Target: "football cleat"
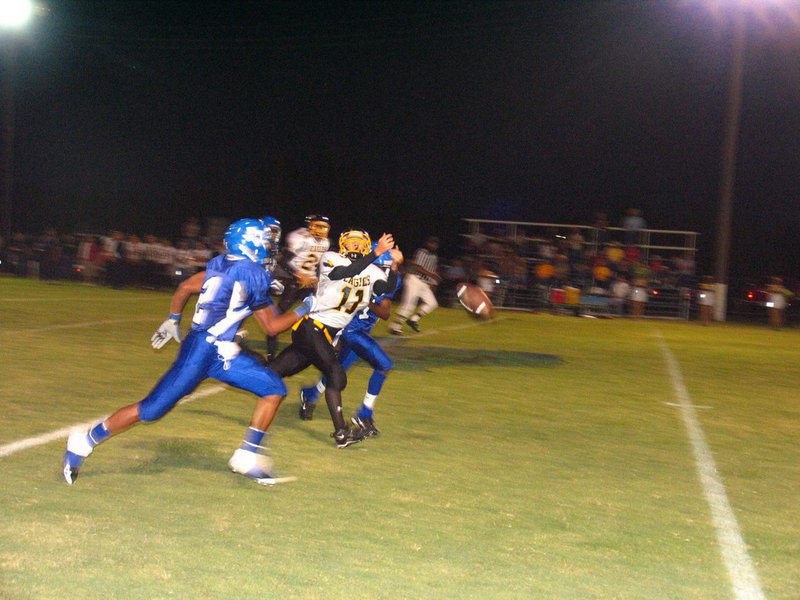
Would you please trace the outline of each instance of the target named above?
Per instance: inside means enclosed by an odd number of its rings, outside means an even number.
[[[86,431],[75,430],[69,436],[67,442],[67,449],[64,457],[63,474],[66,481],[69,485],[73,484],[77,478],[84,459],[90,455],[93,449],[88,440],[88,435]]]
[[[234,472],[255,480],[264,480],[273,479],[270,471],[272,467],[272,462],[269,456],[261,452],[255,452],[248,450],[238,448],[230,458],[228,464],[230,469]],[[264,484],[269,486],[269,483]]]
[[[313,420],[313,413],[317,404],[309,401],[308,401],[305,394],[305,388],[300,389],[300,401],[299,416],[301,420]]]
[[[391,334],[399,336],[402,335],[402,331],[400,326],[398,325],[393,325],[389,327],[389,331]]]
[[[265,477],[254,479],[255,483],[265,486],[271,486],[276,484],[289,482],[296,481],[297,477],[292,476],[286,477],[269,476]]]
[[[418,321],[408,320],[407,323],[409,327],[413,330],[418,333],[420,332],[419,322]]]
[[[365,437],[379,436],[380,432],[375,425],[372,417],[359,417],[357,413],[351,417],[351,422],[355,428],[359,429],[365,432]]]
[[[359,442],[363,441],[367,437],[364,431],[359,429],[355,429],[343,428],[345,429],[340,429],[331,434],[335,441],[337,448],[342,449]]]

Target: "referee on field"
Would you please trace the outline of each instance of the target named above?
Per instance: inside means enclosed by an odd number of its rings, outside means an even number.
[[[434,293],[441,278],[438,274],[438,257],[436,253],[439,246],[439,239],[435,236],[429,236],[423,247],[416,250],[412,260],[408,266],[403,281],[403,291],[400,305],[389,328],[392,333],[399,336],[402,332],[402,326],[404,322],[416,332],[420,331],[419,320],[424,316],[430,313],[439,306]]]

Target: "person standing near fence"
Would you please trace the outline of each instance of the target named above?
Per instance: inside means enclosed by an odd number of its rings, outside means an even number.
[[[389,328],[390,332],[395,335],[402,335],[402,325],[405,323],[416,332],[420,331],[419,322],[422,317],[430,313],[439,306],[435,296],[435,290],[441,279],[438,273],[438,259],[437,252],[439,245],[439,238],[435,236],[429,236],[423,247],[416,250],[405,275],[404,279],[401,303],[395,314],[393,321]]]
[[[709,276],[704,276],[702,281],[699,286],[697,297],[698,310],[699,320],[702,325],[708,325],[711,320],[711,316],[715,300],[713,279]]]
[[[772,276],[766,289],[768,296],[767,305],[769,313],[769,323],[772,328],[779,329],[783,327],[784,323],[784,315],[787,303],[787,299],[793,295],[788,289],[784,287],[782,277]]]

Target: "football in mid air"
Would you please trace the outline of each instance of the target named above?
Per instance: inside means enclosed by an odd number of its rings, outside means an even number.
[[[464,308],[470,313],[478,318],[487,319],[493,318],[494,312],[493,304],[485,292],[479,286],[469,283],[459,283],[456,288],[456,294],[459,301]]]

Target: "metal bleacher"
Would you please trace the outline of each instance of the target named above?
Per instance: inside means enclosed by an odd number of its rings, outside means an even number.
[[[518,256],[527,262],[528,281],[508,281],[498,278],[491,297],[497,308],[521,310],[545,310],[593,317],[622,316],[624,311],[620,312],[591,277],[578,283],[570,282],[578,290],[577,299],[575,293],[565,294],[562,281],[558,286],[544,285],[532,275],[537,266],[545,260],[539,255],[539,246],[548,240],[565,240],[568,233],[578,230],[584,239],[584,252],[590,257],[602,251],[606,241],[623,241],[626,230],[620,227],[606,227],[601,230],[592,226],[559,223],[464,219],[466,232],[463,236],[467,242],[478,242],[482,249],[487,241],[495,241],[501,244],[511,244]],[[691,257],[693,262],[697,252],[697,231],[642,229],[638,233],[636,246],[639,250],[641,261],[648,265],[653,258],[662,257],[667,261],[679,255]],[[688,319],[692,293],[685,279],[666,278],[650,282],[644,317],[655,318]],[[482,253],[477,257],[490,262],[498,256]]]

